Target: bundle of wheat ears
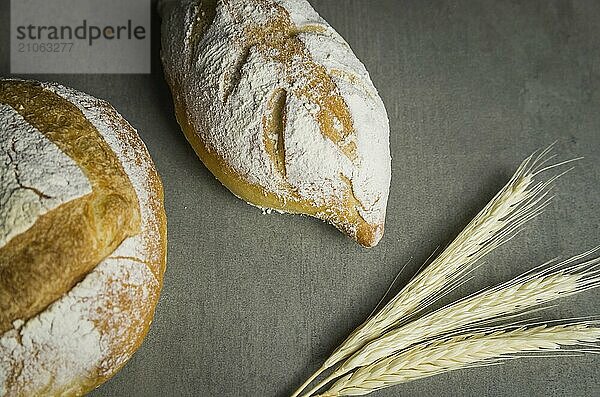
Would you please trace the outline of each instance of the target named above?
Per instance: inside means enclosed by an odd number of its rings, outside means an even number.
[[[380,389],[458,369],[492,365],[517,357],[530,356],[551,350],[556,354],[567,352],[600,352],[600,320],[568,319],[536,324],[533,319],[514,321],[537,310],[558,298],[582,292],[600,285],[600,258],[595,255],[600,247],[563,261],[552,260],[504,284],[483,290],[433,311],[429,308],[463,283],[467,275],[479,265],[483,257],[515,236],[524,224],[541,213],[551,200],[551,190],[556,179],[568,171],[557,173],[558,168],[576,159],[548,165],[556,155],[551,155],[552,146],[525,159],[508,183],[443,251],[408,282],[406,286],[380,310],[352,332],[324,363],[292,396],[346,396],[363,395]]]

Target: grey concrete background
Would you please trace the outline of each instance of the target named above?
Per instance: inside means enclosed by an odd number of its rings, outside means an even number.
[[[343,35],[367,67],[386,104],[390,116],[393,177],[385,237],[378,247],[366,251],[332,228],[311,218],[264,214],[230,195],[198,161],[178,128],[158,58],[158,17],[153,15],[153,73],[149,75],[35,75],[36,79],[57,81],[110,101],[139,131],[154,158],[164,183],[169,224],[169,258],[163,293],[150,334],[139,351],[121,372],[91,395],[99,396],[287,396],[370,312],[403,264],[414,258],[399,281],[404,283],[437,246],[446,244],[504,184],[520,161],[533,151],[558,140],[556,151],[562,159],[584,156],[575,169],[558,183],[554,203],[519,237],[494,253],[458,295],[505,280],[549,258],[579,253],[600,243],[600,2],[593,0],[482,1],[310,0],[314,7]],[[583,396],[600,394],[600,357],[587,356],[575,358],[526,359],[498,367],[458,371],[379,392],[375,396]],[[549,318],[600,314],[597,291],[566,299],[542,315]],[[0,73],[8,76],[8,0],[0,1]]]

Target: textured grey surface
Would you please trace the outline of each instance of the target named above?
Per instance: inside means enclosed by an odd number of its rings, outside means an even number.
[[[585,157],[570,174],[559,181],[555,200],[543,216],[530,224],[526,232],[492,255],[462,293],[500,282],[552,257],[578,253],[600,243],[600,5],[597,0],[478,1],[310,0],[314,7],[343,35],[367,67],[386,104],[390,116],[393,177],[385,237],[377,248],[365,251],[327,225],[310,218],[264,214],[230,195],[196,159],[174,120],[171,101],[158,60],[157,19],[154,15],[154,62],[152,75],[42,75],[35,78],[60,82],[110,101],[139,131],[154,158],[164,183],[169,224],[169,259],[163,293],[150,334],[139,351],[118,375],[91,395],[99,396],[285,396],[316,368],[341,340],[368,315],[404,262],[413,258],[399,284],[408,278],[437,246],[446,244],[501,187],[521,160],[534,150],[558,140],[556,150],[562,158]],[[417,395],[422,396],[579,396],[600,394],[600,357],[587,356],[575,358],[528,359],[497,367],[455,372],[382,391],[375,396]],[[550,318],[600,314],[596,291],[565,300],[543,315]],[[8,75],[8,0],[0,1],[1,75]]]

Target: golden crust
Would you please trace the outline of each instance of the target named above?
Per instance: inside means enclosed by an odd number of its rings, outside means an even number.
[[[343,202],[335,206],[327,205],[317,206],[311,201],[293,197],[284,199],[258,185],[250,183],[232,169],[216,152],[209,150],[197,132],[192,126],[187,116],[187,107],[182,99],[184,95],[176,83],[167,74],[166,79],[170,86],[173,95],[176,117],[187,140],[191,144],[199,158],[212,174],[228,189],[239,198],[259,207],[270,208],[288,213],[309,215],[329,222],[344,233],[355,238],[358,243],[366,247],[373,247],[379,242],[384,231],[384,223],[375,225],[365,222],[357,209],[360,204],[352,194],[350,189],[346,192]]]
[[[164,206],[164,191],[160,177],[155,169],[151,158],[144,144],[137,133],[126,120],[121,117],[108,103],[99,100],[98,105],[108,118],[112,118],[120,127],[115,133],[121,141],[126,142],[136,154],[136,161],[153,165],[146,170],[144,187],[150,198],[145,204],[150,219],[146,219],[146,223],[150,227],[143,228],[141,234],[146,250],[146,258],[136,258],[147,267],[154,276],[155,280],[144,302],[135,301],[130,295],[123,292],[120,288],[113,289],[114,298],[112,300],[120,302],[119,309],[128,312],[136,313],[137,321],[128,324],[119,337],[114,339],[110,345],[114,356],[105,361],[99,369],[99,375],[94,381],[89,383],[82,394],[89,392],[112,377],[125,365],[127,361],[141,345],[150,328],[163,284],[166,266],[167,244],[167,221]],[[124,326],[113,321],[111,314],[111,308],[106,308],[103,316],[99,316],[95,324],[103,333],[108,334],[111,328]]]
[[[36,120],[40,112],[51,115],[64,124],[71,120],[78,128],[66,128],[67,133],[60,137],[52,136],[53,129],[47,136],[78,163],[93,184],[93,193],[66,203],[38,219],[32,228],[11,240],[8,244],[26,244],[29,238],[29,251],[35,252],[35,260],[30,261],[41,266],[44,270],[33,269],[42,279],[47,276],[52,279],[61,268],[44,262],[56,257],[46,251],[57,239],[65,257],[70,253],[73,258],[68,264],[76,272],[69,272],[75,283],[51,299],[44,289],[37,299],[52,305],[31,319],[40,317],[67,298],[91,321],[106,345],[101,359],[81,373],[73,374],[69,381],[58,381],[53,366],[54,359],[43,360],[37,351],[51,350],[53,345],[26,347],[18,358],[1,356],[7,352],[0,347],[0,372],[3,364],[9,363],[5,387],[8,396],[42,395],[71,396],[83,395],[114,375],[140,346],[149,329],[162,286],[166,260],[166,218],[164,210],[162,184],[146,148],[136,132],[109,104],[59,86],[11,80],[1,82],[0,102],[11,104],[32,101],[21,112],[24,118],[45,134],[49,130]],[[116,150],[74,104],[53,92],[48,87],[63,90],[93,102],[87,103],[111,128],[110,135],[120,143],[126,153],[116,154]],[[78,300],[69,294],[80,289],[80,279],[84,284],[91,275],[104,282],[94,300],[86,296]],[[25,364],[32,373],[38,370],[51,376],[46,383],[33,384],[23,377],[22,370]],[[131,246],[137,247],[135,256],[121,257],[123,240]],[[7,244],[0,252],[0,266],[8,255]],[[134,282],[131,269],[139,269],[138,282]],[[102,151],[103,160],[97,161],[98,151]],[[129,182],[134,172],[137,184]],[[70,284],[66,280],[59,277],[64,286]],[[16,330],[11,330],[0,337],[4,338]],[[51,233],[58,227],[62,233]],[[27,279],[28,274],[22,274],[21,279]],[[5,94],[8,86],[11,95]],[[44,102],[36,102],[40,96]]]
[[[28,82],[6,81],[0,83],[0,103],[11,106],[26,120],[54,143],[78,164],[92,185],[92,193],[67,203],[41,217],[30,229],[12,239],[0,249],[0,332],[6,331],[16,319],[25,320],[38,313],[70,289],[127,237],[139,233],[139,208],[135,192],[116,156],[89,121],[69,102],[35,84]]]
[[[316,119],[322,134],[336,145],[343,154],[352,162],[358,161],[355,131],[349,108],[328,71],[321,65],[314,61],[298,35],[305,32],[321,33],[322,27],[315,25],[304,26],[300,29],[295,26],[285,8],[272,2],[255,0],[255,4],[275,10],[273,16],[264,24],[252,26],[244,31],[244,49],[255,48],[266,58],[282,66],[291,82],[295,79],[307,81],[290,92],[280,89],[274,92],[268,103],[269,112],[263,115],[262,126],[264,147],[278,173],[286,180],[285,157],[283,138],[286,121],[285,106],[288,95],[292,95],[314,105],[319,109]],[[235,171],[232,166],[201,137],[206,135],[196,129],[188,112],[193,108],[186,101],[186,93],[177,75],[165,67],[165,77],[171,89],[177,119],[186,137],[203,163],[227,189],[243,200],[253,205],[289,213],[309,215],[330,223],[365,247],[374,247],[384,234],[384,222],[370,223],[365,220],[360,211],[364,207],[354,194],[352,181],[340,172],[340,177],[346,186],[342,198],[330,198],[326,204],[318,204],[313,200],[301,197],[295,189],[285,182],[285,194],[276,194],[257,184],[252,183]],[[191,28],[190,47],[195,51],[199,42],[214,19],[218,1],[198,1],[200,11]],[[233,81],[240,77],[227,72],[223,78]],[[293,69],[293,61],[302,63],[302,68]],[[334,126],[337,121],[341,128]],[[231,82],[224,86],[233,86]],[[229,93],[225,91],[225,100]]]

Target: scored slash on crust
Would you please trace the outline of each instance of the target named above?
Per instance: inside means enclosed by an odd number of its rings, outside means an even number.
[[[322,66],[314,62],[298,36],[304,33],[313,34],[326,34],[327,27],[316,24],[309,24],[298,27],[294,26],[283,7],[264,2],[264,6],[270,6],[275,10],[276,16],[264,24],[247,28],[242,39],[242,49],[229,71],[224,73],[221,94],[221,102],[226,103],[243,78],[243,68],[247,63],[253,48],[263,56],[281,65],[291,89],[276,88],[268,100],[262,121],[264,146],[276,171],[286,180],[285,143],[284,139],[286,115],[285,110],[289,95],[294,95],[314,105],[314,116],[320,127],[321,133],[338,147],[342,153],[354,163],[358,161],[355,133],[349,109],[333,81],[332,76],[343,73],[337,70],[328,71]],[[200,39],[213,22],[217,14],[217,0],[200,1],[198,12],[200,16],[193,25],[191,46],[193,50],[192,62],[196,59]],[[355,206],[365,209],[363,204],[355,197],[352,187],[352,180],[340,173],[341,179],[347,187],[347,196]],[[293,62],[298,56],[307,68],[293,68]],[[295,195],[295,189],[286,184],[290,194]],[[228,7],[228,1],[222,1],[223,6]],[[233,10],[229,8],[231,15],[235,18]],[[351,80],[358,80],[354,75]]]
[[[285,160],[285,146],[284,137],[286,117],[285,110],[287,99],[287,92],[283,89],[279,88],[274,91],[267,106],[267,111],[263,113],[263,134],[265,148],[271,159],[276,169],[285,180],[286,175]]]
[[[160,7],[163,23],[162,57],[166,77],[173,92],[178,122],[200,158],[214,175],[235,195],[258,207],[312,216],[327,221],[364,246],[372,247],[381,239],[385,214],[385,203],[389,190],[389,125],[382,102],[366,71],[349,46],[305,1],[241,0],[222,0],[214,1],[191,0],[183,2],[170,2]]]
[[[299,27],[294,26],[285,9],[277,4],[269,5],[274,10],[275,16],[263,24],[255,24],[245,29],[244,35],[240,39],[243,45],[240,55],[231,68],[224,76],[224,87],[221,101],[226,102],[241,80],[243,67],[246,63],[253,49],[259,52],[263,57],[280,65],[290,87],[289,94],[296,96],[314,107],[314,116],[323,135],[337,145],[341,152],[354,163],[359,162],[355,138],[355,132],[350,111],[328,71],[321,65],[315,63],[299,37],[301,33],[323,34],[327,28],[316,24],[310,24]],[[195,51],[200,36],[195,35],[205,31],[208,26],[196,27],[204,21],[196,21],[193,30],[194,38],[192,44]],[[213,12],[203,11],[214,19]],[[209,5],[202,3],[202,11]],[[227,7],[229,2],[224,1],[222,6]],[[298,61],[304,67],[295,67]],[[228,9],[233,16],[233,11]]]

